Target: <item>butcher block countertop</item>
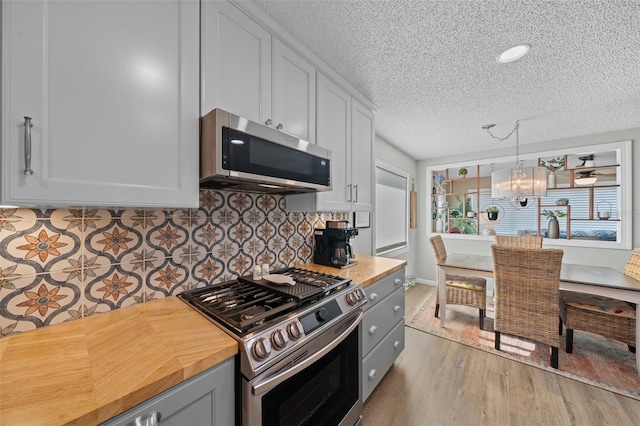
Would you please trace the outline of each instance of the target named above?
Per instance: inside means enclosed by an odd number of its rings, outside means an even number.
[[[194,310],[174,296],[121,309],[0,339],[0,425],[50,425],[67,424],[90,425],[103,422],[209,368],[235,355],[239,351],[237,342]]]
[[[315,271],[340,276],[346,278],[351,278],[353,282],[363,287],[370,285],[379,280],[405,267],[407,262],[403,260],[373,256],[366,256],[358,255],[354,260],[359,263],[352,267],[342,269],[311,263],[302,264],[296,266]]]

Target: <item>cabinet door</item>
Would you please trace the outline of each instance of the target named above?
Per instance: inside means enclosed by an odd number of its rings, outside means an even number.
[[[2,1],[2,202],[25,205],[198,206],[198,122],[199,6],[197,2],[170,1],[138,2]],[[27,164],[27,133],[31,134],[31,165]],[[32,126],[26,131],[24,116],[32,117]],[[24,174],[25,168],[31,168],[34,174]]]
[[[271,36],[268,31],[231,3],[224,1],[202,1],[202,11],[201,52],[202,58],[201,83],[202,115],[218,108],[263,124],[271,116]]]
[[[149,420],[153,415],[160,417],[159,425],[168,426],[182,426],[186,425],[211,426],[231,426],[235,424],[235,376],[234,362],[233,358],[217,365],[184,382],[177,385],[156,396],[105,422],[102,426],[123,426],[149,424],[155,424]]]
[[[272,93],[273,99],[273,127],[282,126],[282,130],[315,144],[316,96],[316,68],[287,46],[277,39],[273,39],[273,89]]]
[[[351,166],[351,182],[353,186],[353,198],[352,209],[355,211],[374,211],[374,154],[373,147],[375,134],[374,125],[374,117],[373,113],[355,100],[352,98],[351,120],[352,124],[351,139],[351,155],[354,160]]]
[[[350,145],[351,123],[351,99],[348,93],[335,84],[322,74],[318,73],[317,95],[318,99],[317,122],[317,144],[331,150],[332,190],[327,192],[318,193],[317,211],[349,211],[351,207],[352,186],[350,181],[351,169],[351,154]]]

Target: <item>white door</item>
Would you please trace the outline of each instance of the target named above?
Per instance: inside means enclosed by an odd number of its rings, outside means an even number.
[[[316,98],[316,68],[279,40],[274,38],[273,43],[273,126],[315,144]]]
[[[260,123],[265,123],[271,116],[271,34],[247,15],[229,2],[221,1],[202,1],[202,31],[201,42],[202,68],[201,72],[202,100],[201,112],[203,116],[215,108],[220,108],[229,112]]]
[[[353,160],[351,167],[351,180],[354,190],[352,208],[355,211],[374,211],[374,181],[375,177],[374,172],[374,153],[373,148],[375,133],[373,113],[358,102],[352,98],[351,121],[352,125],[351,130],[351,155]]]
[[[351,211],[350,205],[353,190],[350,180],[351,171],[350,167],[351,161],[351,154],[349,142],[351,130],[351,118],[350,95],[322,74],[318,73],[317,95],[318,99],[317,122],[317,145],[327,148],[332,152],[331,162],[332,180],[332,191],[317,193],[317,211]]]
[[[97,1],[2,1],[3,59],[2,86],[2,198],[4,203],[28,205],[198,206],[198,123],[199,3],[192,1],[151,1],[129,2]],[[26,166],[26,132],[31,134],[31,164]],[[32,126],[25,132],[24,116],[31,117]],[[34,174],[24,174],[24,168],[31,168]]]

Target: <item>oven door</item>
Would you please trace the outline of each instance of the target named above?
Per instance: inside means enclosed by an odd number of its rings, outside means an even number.
[[[362,313],[357,314],[331,327],[267,371],[250,380],[242,379],[242,425],[355,425],[361,423],[362,411],[360,328]]]

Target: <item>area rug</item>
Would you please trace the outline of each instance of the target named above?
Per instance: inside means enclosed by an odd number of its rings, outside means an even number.
[[[566,354],[563,335],[560,339],[559,358],[559,370],[550,367],[550,347],[530,340],[501,334],[501,351],[494,350],[493,306],[489,298],[484,330],[478,328],[478,309],[457,305],[448,305],[445,328],[440,328],[440,319],[434,316],[435,302],[435,287],[431,287],[418,304],[419,308],[414,315],[406,317],[406,326],[440,337],[542,369],[626,396],[640,400],[640,378],[635,367],[635,355],[629,351],[626,344],[594,334],[575,331],[573,354]]]

